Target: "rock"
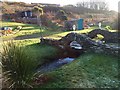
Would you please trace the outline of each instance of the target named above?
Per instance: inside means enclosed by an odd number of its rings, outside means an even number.
[[[88,37],[92,38],[92,39],[98,36],[96,35],[99,34],[103,36],[105,37],[102,39],[102,40],[108,43],[118,43],[119,39],[120,40],[119,36],[120,38],[120,36],[119,32],[110,32],[106,30],[97,29],[93,30],[92,31],[88,33]]]
[[[82,46],[78,43],[76,42],[78,41],[73,41],[70,43],[70,47],[76,49],[82,49]]]
[[[71,33],[67,34],[64,38],[63,36],[60,40],[46,39],[42,39],[41,42],[42,44],[46,44],[50,45],[55,46],[60,49],[61,49],[61,53],[67,53],[67,54],[72,56],[73,55],[73,54],[77,56],[88,50],[90,50],[97,53],[103,53],[107,54],[116,55],[118,56],[118,52],[120,49],[120,47],[114,46],[108,45],[110,44],[105,44],[101,41],[96,42],[96,41],[93,40],[89,37],[87,35],[74,33]],[[72,55],[71,54],[72,52]]]

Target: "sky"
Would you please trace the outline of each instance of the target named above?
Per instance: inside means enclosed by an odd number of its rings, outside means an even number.
[[[44,3],[57,4],[64,5],[71,4],[75,5],[77,2],[86,1],[93,1],[91,0],[0,0],[3,1],[13,1],[20,2],[33,3]],[[110,10],[113,10],[118,11],[118,3],[120,0],[100,0],[103,1],[107,2]],[[99,0],[96,0],[97,1]],[[94,0],[94,1],[95,1],[95,0]]]

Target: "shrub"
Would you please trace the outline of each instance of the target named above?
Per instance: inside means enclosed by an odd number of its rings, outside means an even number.
[[[39,14],[40,16],[43,15],[43,9],[37,6],[32,7],[35,9],[33,10],[34,12],[39,11]]]
[[[56,15],[56,18],[64,21],[65,20],[67,20],[67,18],[66,14],[63,10],[59,10]]]
[[[12,42],[8,42],[7,44],[3,44],[3,50],[1,56],[2,54],[2,64],[4,79],[6,83],[7,81],[8,86],[6,87],[13,88],[17,88],[32,87],[32,83],[31,83],[33,79],[33,77],[35,73],[34,71],[35,71],[37,64],[32,57],[29,57],[32,55],[28,55],[29,53],[24,49],[26,48],[22,47],[19,45]]]

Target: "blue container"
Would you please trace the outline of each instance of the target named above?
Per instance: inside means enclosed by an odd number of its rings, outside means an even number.
[[[78,22],[78,30],[82,30],[84,28],[83,25],[83,19],[79,19]]]

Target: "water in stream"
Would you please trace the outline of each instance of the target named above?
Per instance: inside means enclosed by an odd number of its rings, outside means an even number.
[[[65,64],[72,62],[74,59],[75,61],[75,58],[71,58],[67,57],[68,58],[59,59],[51,63],[45,65],[39,68],[38,67],[38,71],[43,72],[41,73],[45,72],[48,72],[56,69],[64,65]]]

